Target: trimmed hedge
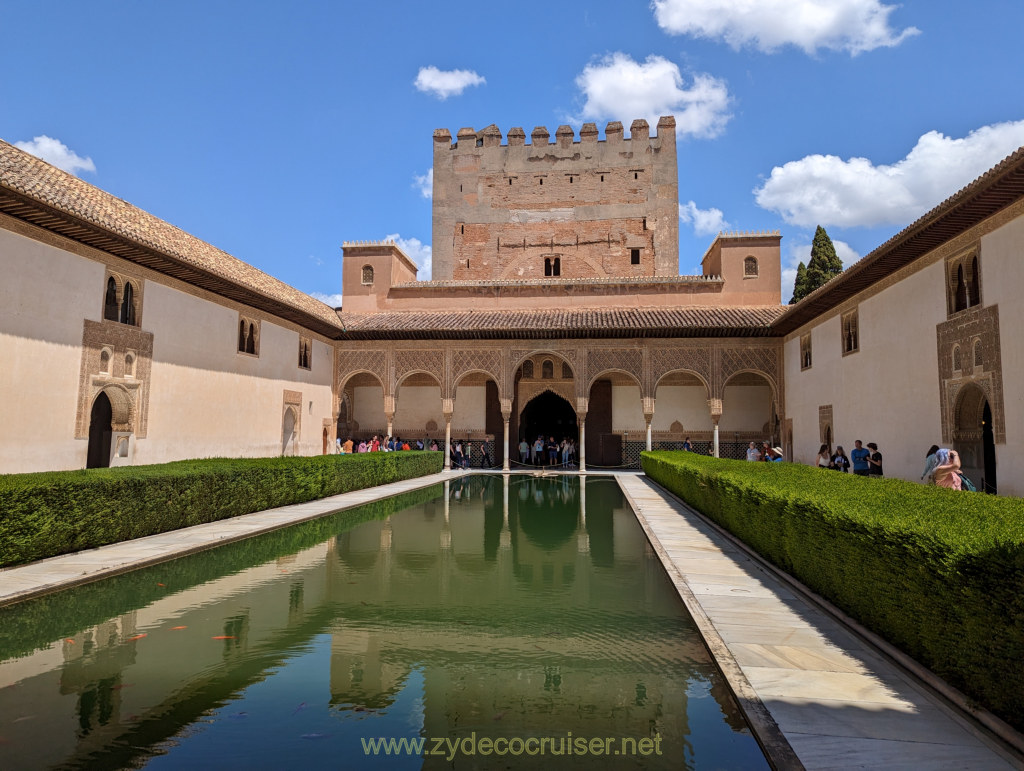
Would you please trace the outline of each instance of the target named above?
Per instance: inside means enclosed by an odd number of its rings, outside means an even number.
[[[190,460],[158,465],[0,476],[0,566],[9,566],[273,508],[307,501],[442,471],[443,457],[441,452],[404,452],[276,458]]]
[[[901,480],[865,478],[797,464],[750,463],[704,457],[684,452],[644,452],[641,463],[646,474],[749,545],[753,549],[1015,727],[1024,730],[1024,501],[930,487]]]
[[[440,498],[444,487],[439,483],[328,515],[135,570],[0,608],[0,661],[30,654],[114,617],[143,607],[171,593],[183,591],[215,579],[300,552],[366,522],[383,519],[407,508]]]

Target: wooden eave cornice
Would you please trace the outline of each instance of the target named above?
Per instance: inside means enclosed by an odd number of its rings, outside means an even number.
[[[788,309],[772,325],[772,334],[786,335],[838,306],[858,293],[944,244],[1024,197],[1024,146],[983,175],[830,281]]]
[[[139,243],[6,187],[0,185],[0,212],[48,231],[131,262],[289,321],[331,339],[338,339],[343,329],[342,325],[333,326],[322,319],[293,306],[274,299],[216,274],[194,266],[150,246]]]

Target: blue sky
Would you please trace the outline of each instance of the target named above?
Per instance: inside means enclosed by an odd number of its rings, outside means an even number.
[[[783,234],[784,300],[789,299],[796,260],[806,259],[816,223],[826,226],[846,264],[865,254],[1023,144],[1024,4],[999,0],[916,0],[893,6],[880,0],[668,0],[534,5],[397,3],[179,3],[5,3],[0,92],[0,135],[306,292],[340,302],[342,241],[397,238],[429,278],[430,202],[419,182],[430,173],[433,129],[534,127],[597,121],[602,134],[606,121],[674,114],[679,125],[680,271],[698,273],[700,257],[719,229],[779,229]]]

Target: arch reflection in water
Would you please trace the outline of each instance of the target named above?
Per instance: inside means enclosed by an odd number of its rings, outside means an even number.
[[[661,737],[662,756],[622,758],[628,767],[765,768],[764,760],[614,480],[590,478],[582,490],[576,478],[513,476],[458,478],[415,503],[386,501],[0,611],[0,703],[0,768],[122,768],[126,766],[329,767],[369,763],[360,740],[375,737],[566,737]],[[560,757],[556,766],[613,767],[612,758]],[[446,757],[407,757],[409,767],[449,766]]]

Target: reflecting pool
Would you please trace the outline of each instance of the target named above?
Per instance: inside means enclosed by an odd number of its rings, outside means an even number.
[[[0,769],[239,768],[764,768],[768,766],[657,558],[613,479],[560,476],[467,477],[0,610]]]

